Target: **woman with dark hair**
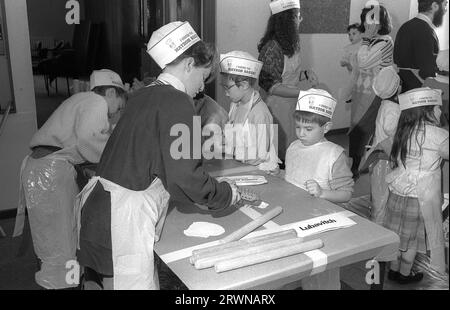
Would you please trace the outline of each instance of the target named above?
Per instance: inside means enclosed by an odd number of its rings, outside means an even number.
[[[212,69],[216,63],[217,55],[214,47],[201,41],[189,23],[173,22],[154,32],[148,45],[148,53],[164,71],[155,82],[133,94],[125,111],[106,146],[97,169],[97,174],[82,191],[77,209],[83,208],[81,212],[78,260],[85,269],[86,280],[91,283],[96,282],[105,289],[159,289],[159,283],[154,277],[153,243],[159,239],[167,210],[169,198],[176,201],[206,205],[211,210],[222,210],[236,203],[240,196],[236,186],[225,182],[220,183],[206,173],[202,167],[201,160],[192,159],[192,152],[188,151],[189,156],[178,159],[180,150],[172,147],[180,138],[171,134],[175,128],[188,128],[190,133],[194,132],[193,121],[195,113],[193,98],[203,90],[205,81],[210,78]],[[201,146],[192,145],[189,149]]]
[[[383,68],[393,64],[393,41],[389,34],[392,29],[392,25],[390,15],[385,7],[376,3],[376,1],[369,1],[360,16],[363,35],[362,45],[356,57],[356,62],[353,66],[355,69],[352,74],[353,88],[351,113],[350,146],[349,154],[353,161],[352,171],[356,173],[365,150],[365,147],[368,143],[375,130],[375,122],[381,102],[380,98],[376,96],[372,88],[373,81],[378,72]]]
[[[272,14],[269,20],[265,34],[258,45],[259,59],[263,64],[259,80],[259,85],[265,92],[267,96],[266,102],[274,118],[274,122],[278,125],[278,155],[280,159],[284,161],[286,151],[289,146],[295,139],[295,129],[293,115],[300,90],[305,90],[316,86],[318,82],[314,73],[310,70],[301,71],[300,50],[300,42],[299,29],[302,18],[300,14],[300,4],[299,0],[293,1],[277,0],[270,3]],[[307,83],[306,87],[301,87],[300,83],[304,79]]]

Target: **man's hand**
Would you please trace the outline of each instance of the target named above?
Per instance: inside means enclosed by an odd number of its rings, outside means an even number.
[[[305,182],[305,185],[309,194],[310,194],[315,197],[320,198],[323,192],[321,187],[320,186],[316,181],[312,180],[309,180]]]

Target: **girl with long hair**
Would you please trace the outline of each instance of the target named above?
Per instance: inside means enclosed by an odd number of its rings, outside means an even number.
[[[441,165],[442,159],[449,159],[449,132],[439,127],[440,109],[442,102],[440,91],[427,88],[421,88],[409,91],[399,96],[399,100],[401,113],[390,156],[392,171],[385,177],[389,187],[389,197],[386,204],[386,212],[383,223],[385,227],[397,233],[400,239],[398,259],[391,263],[388,278],[402,284],[420,281],[423,277],[422,273],[411,271],[417,253],[427,254],[430,250],[431,268],[441,273],[445,273],[445,263],[443,225],[442,220]]]

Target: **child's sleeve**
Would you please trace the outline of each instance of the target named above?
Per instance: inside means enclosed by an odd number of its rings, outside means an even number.
[[[354,190],[353,188],[354,184],[353,175],[351,171],[349,159],[343,151],[333,165],[332,170],[332,178],[329,183],[332,190],[337,191],[335,190],[353,192]]]
[[[394,137],[397,127],[401,112],[398,106],[396,107],[390,107],[386,108],[383,112],[382,121],[383,119],[383,130],[387,136],[392,137]]]

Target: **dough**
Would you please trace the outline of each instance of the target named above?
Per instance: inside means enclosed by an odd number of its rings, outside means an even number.
[[[195,222],[186,230],[184,230],[184,234],[187,236],[193,237],[208,238],[212,236],[218,236],[222,235],[225,231],[225,229],[219,225],[211,223],[205,222]]]

